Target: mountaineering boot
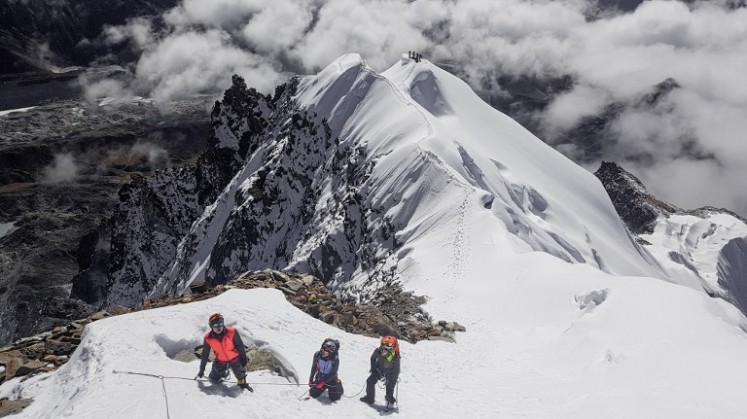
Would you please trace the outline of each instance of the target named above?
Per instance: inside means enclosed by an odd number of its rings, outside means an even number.
[[[237,380],[237,384],[240,388],[253,392],[253,388],[249,386],[246,382],[246,378],[245,377]]]
[[[389,404],[394,404],[396,403],[396,399],[392,396],[387,395],[385,398],[386,402]]]
[[[368,404],[373,404],[374,402],[374,398],[367,395],[365,396],[360,398],[360,402],[361,401]]]

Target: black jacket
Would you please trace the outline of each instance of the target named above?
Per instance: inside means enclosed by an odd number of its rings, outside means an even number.
[[[326,361],[332,361],[332,369],[326,374],[322,374],[318,367],[321,356],[321,351],[317,351],[314,355],[310,373],[309,382],[316,383],[323,381],[326,383],[332,383],[336,380],[340,361],[337,353],[332,353]]]
[[[400,356],[396,352],[391,362],[385,357],[380,354],[379,347],[373,353],[371,357],[371,373],[376,374],[380,377],[385,377],[387,381],[392,382],[397,381],[400,371]]]

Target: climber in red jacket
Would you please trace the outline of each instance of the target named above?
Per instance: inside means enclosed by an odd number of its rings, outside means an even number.
[[[228,377],[228,367],[230,367],[237,379],[237,384],[242,388],[250,391],[254,391],[246,382],[246,369],[247,359],[246,350],[238,331],[233,327],[225,326],[223,316],[219,313],[215,313],[210,316],[209,321],[211,331],[206,334],[204,338],[200,368],[197,377],[202,379],[211,349],[215,354],[215,359],[212,365],[211,371],[208,377],[211,381],[220,381]]]

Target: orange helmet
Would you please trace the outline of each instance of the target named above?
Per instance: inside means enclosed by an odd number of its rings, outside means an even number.
[[[382,346],[389,346],[393,347],[396,345],[397,341],[393,336],[385,336],[383,337],[382,337],[380,342]]]
[[[397,337],[391,336],[392,335],[388,335],[381,338],[380,343],[380,350],[389,352],[394,351],[399,357],[400,353]]]

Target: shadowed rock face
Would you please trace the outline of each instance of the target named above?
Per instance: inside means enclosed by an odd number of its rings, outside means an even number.
[[[618,214],[633,234],[652,233],[657,219],[659,215],[667,215],[681,210],[657,199],[648,193],[644,185],[634,176],[615,163],[611,162],[602,162],[600,168],[594,173],[601,181],[612,201]]]
[[[154,104],[142,101],[101,106],[74,101],[64,101],[23,112],[0,116],[0,223],[13,226],[0,239],[0,320],[0,346],[22,336],[29,336],[87,315],[103,300],[111,236],[110,221],[119,198],[117,191],[134,176],[193,162],[204,147],[209,130],[208,103],[205,98],[176,104],[173,112],[161,112]]]

